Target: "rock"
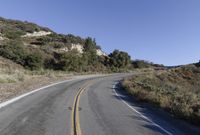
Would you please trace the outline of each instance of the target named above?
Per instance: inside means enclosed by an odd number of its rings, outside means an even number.
[[[38,32],[28,33],[25,35],[21,37],[37,37],[49,35],[51,34],[51,32],[41,31]]]

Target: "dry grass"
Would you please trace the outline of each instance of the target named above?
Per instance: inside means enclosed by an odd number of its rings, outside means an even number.
[[[74,74],[70,74],[66,72],[46,70],[32,71],[24,70],[24,68],[22,66],[18,65],[7,59],[0,57],[0,102],[1,102],[16,96],[28,91],[35,89],[47,84],[58,81],[63,80],[69,79]]]
[[[169,70],[156,71],[152,72],[145,72],[144,74],[140,74],[130,78],[126,78],[123,82],[123,85],[128,92],[135,96],[138,100],[152,103],[169,111],[178,117],[189,121],[195,124],[196,124],[200,125],[200,68],[195,66],[196,65],[187,65],[189,66],[184,66],[182,67]]]
[[[82,73],[84,74],[76,73],[71,73],[64,71],[63,71],[43,70],[43,69],[35,71],[26,70],[21,66],[7,59],[0,57],[0,102],[2,102],[22,94],[27,92],[41,87],[48,84],[53,83],[60,81],[65,80],[72,78],[73,78],[74,75],[94,74],[93,72],[91,73]]]
[[[24,71],[23,67],[17,64],[16,64],[9,60],[4,58],[0,57],[0,83],[12,83],[20,81],[23,81],[25,78]]]

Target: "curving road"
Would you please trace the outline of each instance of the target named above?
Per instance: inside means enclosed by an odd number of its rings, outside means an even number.
[[[109,76],[90,77],[63,82],[37,91],[6,105],[0,109],[0,135],[192,135],[198,134],[184,124],[180,121],[175,119],[162,111],[147,105],[141,105],[134,101],[116,85],[123,77],[128,76],[128,74],[117,74]]]

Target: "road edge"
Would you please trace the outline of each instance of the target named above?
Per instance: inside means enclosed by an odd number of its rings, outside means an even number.
[[[88,78],[100,76],[106,76],[102,74],[100,75],[101,74],[97,75],[96,74],[94,75],[88,75],[78,76],[74,76],[73,78],[66,80],[50,84],[37,89],[33,90],[29,92],[27,92],[23,94],[7,100],[8,101],[5,101],[1,103],[0,104],[0,109],[1,109],[7,106],[8,105],[13,103],[25,97],[35,93],[46,88],[48,88],[52,86],[64,83],[73,81],[75,80]]]
[[[120,97],[120,96],[116,90],[116,85],[119,83],[115,83],[113,86],[113,90],[116,96],[128,107],[133,111],[140,115],[140,118],[141,116],[144,120],[145,119],[153,125],[157,127],[165,133],[169,135],[173,135],[171,132],[165,129],[153,121],[151,120],[147,117],[141,113],[128,103]]]

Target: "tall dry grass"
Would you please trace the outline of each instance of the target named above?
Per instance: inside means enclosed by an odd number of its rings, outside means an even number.
[[[165,109],[173,114],[178,117],[186,120],[198,125],[200,125],[200,68],[195,66],[196,65],[187,65],[189,66],[184,66],[182,67],[169,70],[155,71],[150,73],[146,72],[143,74],[139,74],[129,78],[126,78],[122,83],[125,89],[131,94],[136,97],[139,101],[148,102],[149,102],[157,106]]]

